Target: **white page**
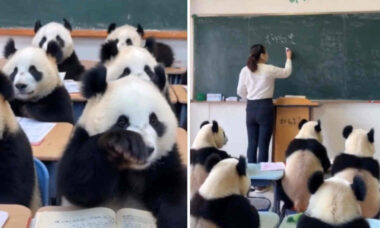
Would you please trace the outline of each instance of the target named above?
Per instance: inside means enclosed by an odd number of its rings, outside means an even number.
[[[2,228],[7,220],[8,218],[8,212],[4,211],[0,211],[0,228]]]
[[[115,228],[115,213],[111,209],[105,208],[93,208],[91,209],[86,209],[71,211],[52,211],[38,212],[36,216],[36,221],[35,228],[90,228]]]
[[[56,124],[57,123],[41,122],[32,119],[21,117],[17,117],[18,122],[26,134],[29,141],[32,145],[37,145],[41,143],[42,141],[55,126]]]
[[[116,218],[117,228],[156,228],[156,221],[152,214],[150,212],[136,209],[126,208],[118,211]]]
[[[70,80],[64,80],[64,85],[66,89],[69,93],[79,93],[80,91],[80,83],[78,81]]]
[[[65,81],[64,80],[66,73],[67,72],[60,72],[58,73],[61,80],[61,81]]]

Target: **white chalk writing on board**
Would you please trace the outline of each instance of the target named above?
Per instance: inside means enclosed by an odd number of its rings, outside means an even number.
[[[292,33],[286,34],[288,35],[276,34],[270,33],[265,36],[265,44],[269,45],[274,44],[283,44],[281,45],[289,44],[294,45],[296,44],[295,39],[295,35]]]

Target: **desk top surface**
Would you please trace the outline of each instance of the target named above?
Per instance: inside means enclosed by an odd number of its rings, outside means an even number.
[[[269,171],[261,171],[261,166],[260,164],[250,163],[247,166],[247,172],[249,177],[253,180],[264,180],[275,181],[279,180],[283,177],[284,173],[284,171],[283,170]]]
[[[188,103],[187,102],[187,90],[182,86],[184,85],[171,85],[171,87],[176,95],[178,99],[178,102],[184,104]]]
[[[0,210],[8,212],[8,219],[5,223],[4,228],[22,228],[27,227],[28,224],[31,217],[31,210],[25,206],[12,204],[0,204]]]

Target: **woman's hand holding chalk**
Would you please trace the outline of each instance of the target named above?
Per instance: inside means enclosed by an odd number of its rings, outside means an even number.
[[[290,48],[286,47],[285,46],[286,54],[287,59],[291,59],[292,57],[292,50]]]

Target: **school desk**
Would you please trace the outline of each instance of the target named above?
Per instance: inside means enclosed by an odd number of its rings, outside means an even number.
[[[29,222],[31,218],[31,214],[32,214],[30,209],[26,207],[21,205],[11,204],[0,204],[0,211],[4,211],[8,212],[8,218],[3,228],[27,228],[29,224]]]
[[[186,166],[187,164],[187,131],[182,128],[178,128],[177,131],[177,140],[178,150],[180,154],[181,158],[182,164]]]
[[[279,223],[279,216],[276,214],[272,212],[259,212],[260,220],[260,227],[267,228],[277,228],[277,227]]]
[[[293,222],[294,223],[288,223],[287,221],[289,216],[286,216],[282,221],[279,227],[280,228],[296,228],[296,226],[297,224]],[[371,228],[379,228],[380,226],[380,220],[376,219],[367,219],[368,222]]]
[[[180,104],[180,118],[179,123],[182,128],[187,128],[186,123],[187,125],[187,89],[182,85],[171,85],[171,87],[173,90],[178,100],[179,106]]]
[[[254,186],[264,186],[273,185],[274,187],[274,194],[273,211],[278,214],[280,213],[280,200],[278,195],[278,191],[277,182],[279,180],[284,176],[284,172],[283,170],[275,171],[261,171],[261,165],[259,164],[253,163],[249,163],[247,166],[247,173],[251,180],[251,185]]]
[[[187,70],[185,67],[166,67],[165,70],[168,76],[168,80],[170,84],[183,84],[183,78],[186,74]]]

